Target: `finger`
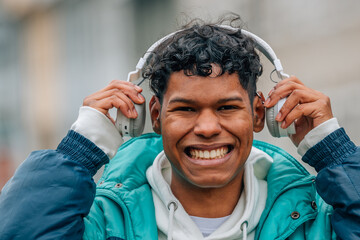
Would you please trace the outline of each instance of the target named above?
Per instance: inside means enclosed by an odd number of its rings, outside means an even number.
[[[119,88],[119,86],[124,85],[133,86],[135,85],[131,82],[120,80],[113,80],[104,88],[103,88],[105,91],[111,89],[115,87]]]
[[[133,102],[129,97],[129,95],[131,96],[131,94],[128,95],[121,90],[117,89],[112,89],[105,92],[98,93],[95,97],[94,95],[93,98],[94,100],[99,101],[105,98],[108,98],[112,96],[117,97],[123,100],[129,107],[129,108],[133,108]],[[133,99],[134,97],[134,96],[132,97]],[[139,101],[138,99],[137,101]]]
[[[90,99],[99,99],[103,96],[107,97],[107,95],[100,95],[111,90],[117,90],[121,91],[127,95],[128,95],[131,100],[138,104],[140,104],[144,103],[145,99],[144,98],[140,93],[142,92],[142,88],[132,83],[118,80],[113,80],[109,85],[97,92],[87,97]]]
[[[297,77],[293,76],[290,77],[282,80],[278,83],[269,91],[268,96],[272,96],[271,95],[274,91],[274,90],[279,88],[287,84],[294,83],[296,83],[304,86],[304,85]]]
[[[319,100],[299,104],[290,111],[286,116],[281,126],[281,127],[285,128],[287,127],[293,122],[303,116],[312,119],[312,128],[314,128],[318,126],[322,123],[332,118],[333,117],[330,103],[329,98],[325,96],[318,99]]]
[[[116,95],[120,97],[126,101],[129,105],[130,108],[134,104],[129,104],[132,101],[138,104],[141,104],[145,102],[145,100],[143,96],[132,87],[122,86],[122,89],[114,88],[110,88],[109,90],[105,91],[102,90],[91,95],[84,100],[84,105],[91,105],[86,103],[96,101],[98,101],[104,98],[108,98],[112,95]],[[126,95],[126,98],[122,97]]]
[[[291,77],[282,80],[276,84],[274,88],[275,88],[275,89],[280,87],[289,83],[296,83],[302,85],[304,85],[298,78],[294,76],[289,76]]]
[[[88,96],[90,97],[102,92],[105,92],[114,89],[120,89],[120,90],[126,86],[130,87],[134,85],[133,84],[129,82],[118,80],[112,80],[107,86],[100,90]]]
[[[137,113],[134,106],[134,103],[130,102],[132,101],[126,102],[127,97],[123,95],[118,96],[114,95],[102,99],[93,103],[91,107],[92,107],[104,113],[105,115],[108,114],[108,110],[115,107],[115,108],[119,109],[122,113],[122,114],[128,118],[135,118],[137,117]]]
[[[122,95],[121,94],[118,98],[114,98],[114,104],[113,102],[114,107],[118,108],[124,115],[125,116],[129,118],[135,118],[139,115],[138,114],[132,101],[128,102],[124,101],[126,100],[124,99],[129,100],[126,96]]]
[[[270,93],[272,93],[268,97],[264,104],[267,108],[273,107],[280,99],[288,97],[295,89],[310,90],[312,90],[303,85],[299,83],[293,82],[287,82],[287,83],[277,87],[273,89]]]
[[[299,104],[294,108],[292,110],[289,114],[287,114],[285,119],[284,120],[281,125],[281,127],[285,129],[286,128],[290,126],[296,119],[299,119],[303,116],[309,116],[313,115],[316,110],[315,108],[314,110],[314,103],[302,103],[304,104]]]
[[[115,107],[119,109],[123,114],[129,118],[136,118],[138,115],[134,105],[134,102],[129,99],[128,96],[123,93],[119,91],[115,91],[115,93],[109,97],[111,98],[113,107]]]
[[[105,113],[106,114],[109,109],[112,108],[112,105],[104,104],[104,99],[111,100],[113,96],[114,97],[118,97],[122,99],[129,107],[130,108],[132,108],[132,104],[130,99],[126,97],[124,98],[121,96],[125,94],[120,91],[116,89],[112,89],[104,92],[99,92],[95,93],[84,99],[83,105],[91,107],[98,108],[102,107],[101,111]],[[102,103],[101,104],[101,105],[98,104]]]
[[[143,96],[140,93],[142,92],[142,88],[138,86],[128,82],[118,81],[114,81],[106,87],[107,91],[116,89],[121,91],[127,95],[133,101],[138,104],[142,104],[145,100]]]
[[[290,111],[291,111],[299,104],[318,101],[317,100],[321,97],[314,91],[308,90],[303,90],[297,89],[291,92],[291,93],[286,100],[276,117],[275,120],[279,121],[283,121],[283,120],[287,115]]]
[[[294,76],[291,76],[291,77],[284,79],[279,82],[269,91],[268,96],[272,96],[271,95],[274,91],[276,89],[284,85],[289,83],[290,82],[297,83],[301,85],[304,85],[299,79]]]
[[[110,84],[103,89],[105,91],[116,88],[119,89],[128,88],[132,88],[134,89],[139,93],[143,92],[141,87],[136,85],[131,82],[124,81],[118,80],[114,80],[110,82]]]
[[[89,106],[97,109],[105,114],[107,114],[108,110],[114,107],[121,108],[122,111],[125,116],[130,117],[132,118],[137,116],[137,112],[136,112],[134,104],[127,95],[126,95],[121,91],[117,89],[112,89],[105,92],[99,92],[84,100],[84,106]]]

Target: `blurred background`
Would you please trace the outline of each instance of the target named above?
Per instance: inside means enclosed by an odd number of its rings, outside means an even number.
[[[231,11],[240,15],[245,23],[246,29],[258,35],[270,44],[282,61],[285,72],[298,77],[308,86],[323,92],[331,98],[334,114],[356,144],[360,145],[360,128],[356,119],[360,119],[360,79],[360,60],[357,56],[360,52],[360,1],[356,0],[293,0],[276,0],[270,1],[258,0],[107,0],[0,0],[0,188],[32,150],[55,148],[77,117],[78,110],[82,103],[83,98],[106,86],[112,79],[126,79],[127,73],[133,70],[138,60],[152,43],[166,34],[176,30],[190,19],[197,17],[213,21]],[[268,141],[285,149],[299,159],[295,148],[288,139],[273,139],[265,129],[262,133],[254,135],[256,139]],[[259,89],[267,94],[274,84],[268,79],[273,67],[263,58],[265,70],[263,75],[259,80]],[[151,131],[148,124],[145,131]]]

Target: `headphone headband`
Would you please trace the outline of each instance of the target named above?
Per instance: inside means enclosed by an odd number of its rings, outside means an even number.
[[[118,115],[116,121],[116,125],[123,137],[131,136],[132,137],[137,136],[141,134],[144,127],[145,117],[145,110],[141,111],[137,109],[136,110],[139,114],[138,118],[134,119],[127,119],[118,109]],[[247,37],[253,40],[257,49],[266,56],[271,63],[275,66],[275,70],[279,78],[281,79],[289,77],[289,75],[285,74],[280,61],[271,47],[263,40],[259,37],[254,34],[247,31],[241,29],[241,33]],[[285,99],[281,99],[275,106],[266,110],[266,120],[268,128],[272,136],[277,137],[285,136],[296,133],[294,124],[290,125],[286,130],[282,129],[280,125],[275,119],[275,117],[281,108],[282,105],[285,101]],[[157,41],[151,46],[140,60],[136,66],[136,70],[129,73],[127,81],[133,81],[139,79],[141,71],[145,64],[147,59],[154,50],[157,47],[170,37],[179,32],[184,30],[180,30],[175,32],[171,33]],[[235,32],[240,30],[238,28],[234,28],[230,26],[221,25],[217,25],[218,27]],[[145,109],[145,104],[142,104],[142,109]]]
[[[241,29],[241,33],[247,37],[251,38],[255,44],[257,49],[267,57],[267,58],[274,66],[278,76],[281,79],[289,77],[289,75],[283,72],[283,68],[279,58],[278,59],[275,53],[271,47],[262,39],[256,35],[248,31]],[[140,58],[136,66],[136,71],[129,72],[127,81],[132,81],[137,80],[140,76],[140,71],[145,66],[146,60],[155,49],[157,47],[161,44],[166,40],[173,36],[177,33],[183,31],[183,29],[171,33],[165,36],[150,46],[150,47],[146,52],[142,58]],[[237,31],[240,29],[225,25],[215,25],[222,28],[233,31]]]

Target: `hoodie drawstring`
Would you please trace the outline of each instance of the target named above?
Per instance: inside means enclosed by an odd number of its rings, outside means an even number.
[[[173,222],[174,214],[177,208],[178,207],[176,202],[172,201],[168,204],[169,214],[169,221],[167,237],[168,240],[172,240],[173,228]]]
[[[241,224],[241,227],[240,228],[243,233],[243,240],[247,240],[247,231],[248,223],[249,222],[245,221]]]

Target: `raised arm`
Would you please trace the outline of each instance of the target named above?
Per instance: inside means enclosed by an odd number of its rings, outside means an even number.
[[[61,142],[56,150],[43,150],[34,152],[25,160],[2,190],[0,197],[0,215],[2,219],[0,223],[0,239],[81,239],[84,231],[83,217],[88,214],[95,195],[95,184],[92,177],[102,165],[108,162],[114,155],[120,144],[120,137],[108,114],[108,110],[113,107],[117,107],[128,117],[136,117],[136,112],[131,112],[133,102],[141,103],[145,100],[137,95],[142,90],[129,83],[114,80],[110,85],[85,99],[84,106],[80,110],[79,117],[65,138]],[[106,137],[110,138],[115,141],[109,141]]]
[[[337,121],[333,116],[329,98],[323,94],[307,87],[295,77],[291,77],[280,82],[276,86],[270,93],[268,99],[265,103],[265,107],[271,107],[281,98],[288,97],[279,114],[275,120],[283,121],[282,127],[285,128],[295,121],[296,134],[289,137],[298,148],[298,152],[303,156],[302,160],[315,168],[318,173],[316,180],[317,191],[324,201],[333,206],[334,211],[331,217],[331,223],[337,236],[341,239],[360,239],[360,149],[351,141],[343,129],[339,127]]]
[[[340,128],[329,135],[323,140],[310,149],[303,157],[304,162],[308,163],[316,169],[318,173],[316,180],[316,187],[319,194],[327,203],[333,206],[334,212],[331,218],[332,225],[337,235],[341,239],[360,239],[360,148],[355,146],[346,134],[344,129]]]

